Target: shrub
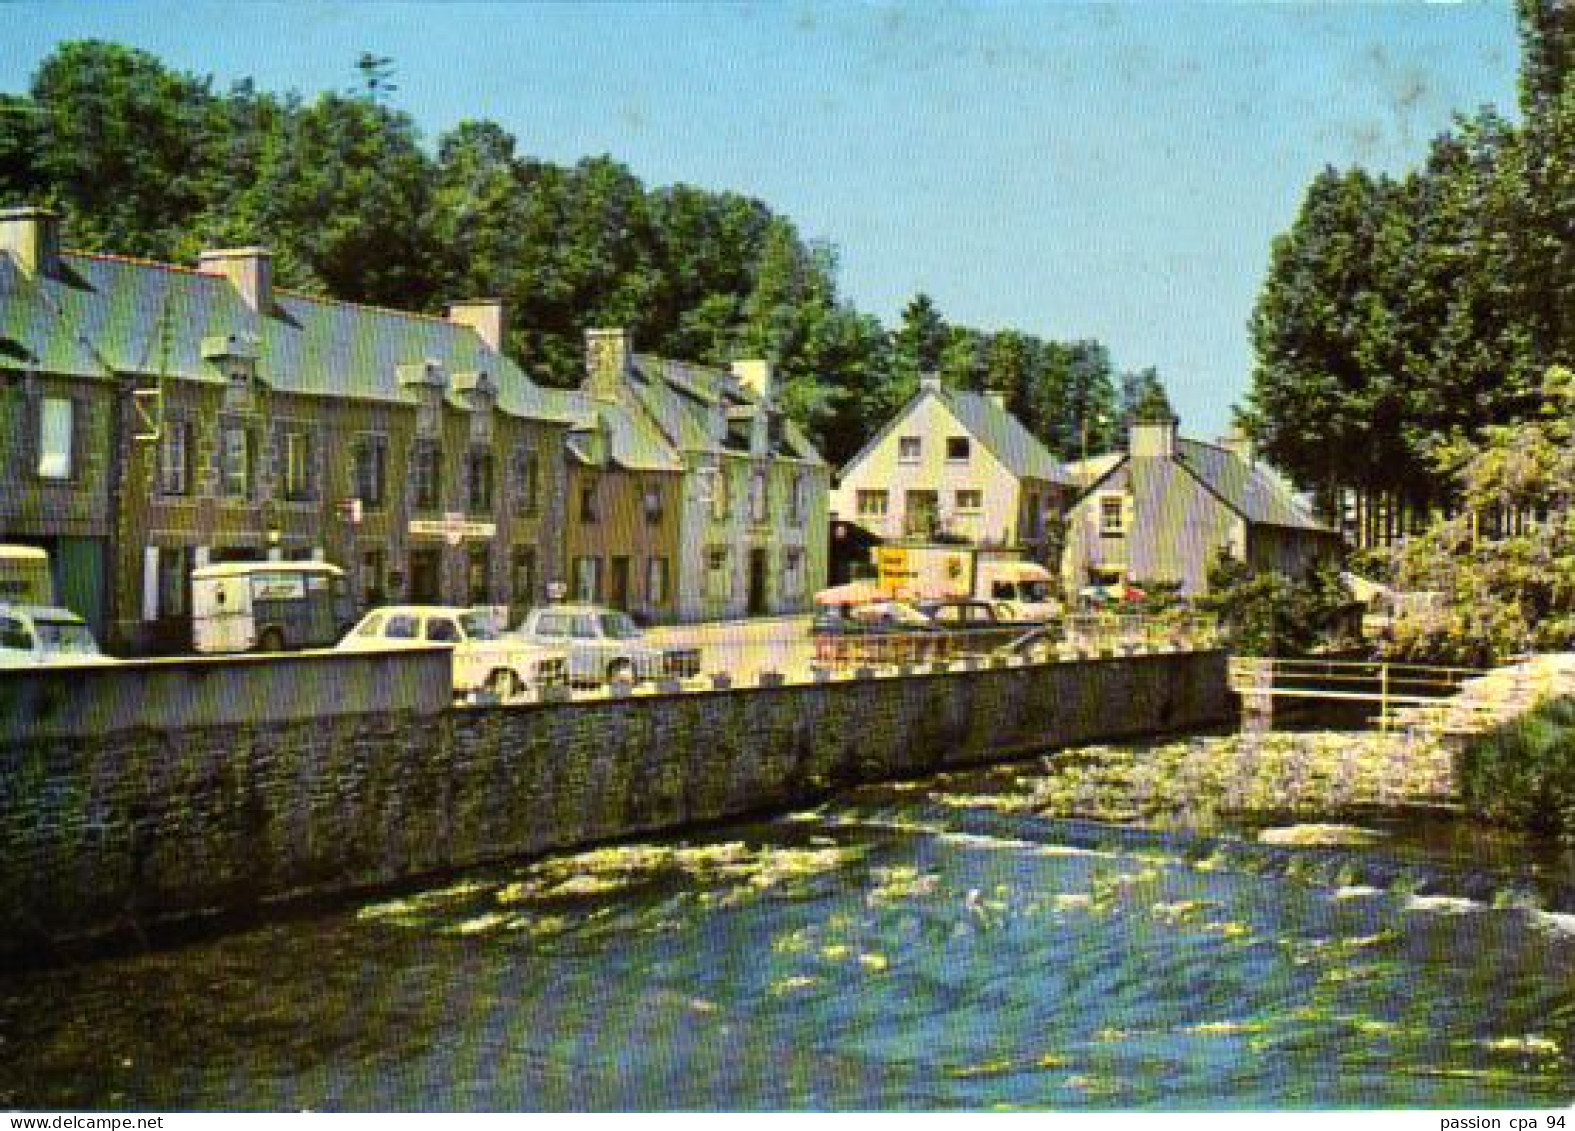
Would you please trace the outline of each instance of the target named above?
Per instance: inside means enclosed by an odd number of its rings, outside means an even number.
[[[1575,844],[1575,698],[1562,698],[1550,702],[1483,735],[1468,741],[1457,758],[1457,774],[1461,796],[1470,810],[1483,818],[1546,835],[1555,835],[1564,843]]]

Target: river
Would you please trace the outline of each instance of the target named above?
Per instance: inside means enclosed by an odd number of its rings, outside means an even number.
[[[1358,848],[1292,848],[1259,843],[1254,828],[1143,829],[992,806],[990,794],[1056,775],[1049,762],[857,791],[780,818],[471,873],[431,885],[73,966],[0,975],[0,1106],[177,1110],[554,1109],[1206,1109],[1563,1106],[1575,1100],[1575,873],[1570,856],[1449,820],[1368,820],[1374,843]]]

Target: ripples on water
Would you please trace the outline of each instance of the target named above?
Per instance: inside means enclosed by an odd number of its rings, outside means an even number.
[[[1575,1098],[1575,907],[1543,871],[1473,870],[1426,847],[1345,850],[1268,848],[1244,840],[1131,830],[934,803],[924,790],[865,790],[822,810],[719,832],[713,841],[630,846],[479,874],[422,892],[171,949],[0,981],[0,1102],[7,1106],[152,1108],[777,1109],[1452,1107],[1565,1105]]]

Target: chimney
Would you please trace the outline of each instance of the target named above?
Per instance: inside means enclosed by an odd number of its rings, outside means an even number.
[[[474,299],[449,304],[447,316],[451,323],[472,329],[495,352],[502,353],[507,327],[504,305],[502,299]]]
[[[1007,406],[1006,399],[1006,392],[999,390],[985,390],[984,395],[992,404],[1004,411]]]
[[[199,257],[199,271],[212,275],[221,275],[227,278],[237,291],[249,309],[261,315],[271,314],[273,308],[272,293],[272,255],[268,249],[260,247],[203,251]]]
[[[603,401],[617,401],[624,386],[631,359],[629,336],[625,329],[587,329],[586,334],[586,356],[587,376],[584,388],[591,396]]]
[[[10,254],[27,276],[50,275],[57,271],[59,259],[59,214],[45,208],[29,206],[0,210],[0,253]]]
[[[1241,430],[1234,428],[1219,439],[1218,443],[1220,447],[1230,452],[1238,458],[1249,464],[1253,463],[1255,459],[1255,454],[1252,442]]]
[[[731,363],[731,371],[740,383],[763,403],[768,403],[772,400],[773,384],[772,364],[766,360],[739,360]]]
[[[1175,457],[1176,446],[1177,420],[1173,419],[1134,420],[1130,426],[1129,441],[1129,453],[1132,458],[1150,458],[1171,459]]]

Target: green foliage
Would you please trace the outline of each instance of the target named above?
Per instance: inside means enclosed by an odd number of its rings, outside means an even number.
[[[1330,501],[1345,491],[1417,512],[1449,501],[1449,484],[1434,455],[1440,448],[1533,415],[1537,376],[1551,364],[1575,362],[1575,153],[1575,21],[1569,5],[1552,0],[1519,0],[1524,49],[1521,127],[1486,109],[1434,139],[1424,166],[1400,178],[1326,168],[1309,186],[1294,226],[1275,241],[1269,272],[1250,322],[1257,362],[1241,422],[1267,458]]]
[[[1118,440],[1119,400],[1107,352],[1098,342],[1051,343],[1010,329],[988,332],[949,324],[930,297],[916,295],[891,332],[838,295],[836,249],[804,237],[790,220],[750,197],[680,185],[649,190],[629,168],[604,155],[561,166],[519,154],[515,138],[493,122],[464,120],[427,148],[409,116],[393,108],[395,61],[366,51],[355,61],[353,86],[312,99],[259,93],[247,82],[217,93],[208,80],[171,71],[148,53],[101,42],[64,43],[40,65],[28,97],[0,96],[0,204],[46,203],[66,215],[68,246],[189,263],[203,248],[262,244],[273,248],[279,285],[351,300],[435,312],[447,300],[498,296],[511,312],[508,348],[542,382],[568,388],[583,378],[583,331],[596,325],[628,328],[639,350],[717,365],[750,356],[773,361],[786,407],[833,463],[843,462],[914,392],[920,373],[935,372],[957,388],[1000,389],[1026,425],[1062,456],[1106,449]]]
[[[1483,665],[1521,651],[1566,650],[1575,639],[1575,420],[1575,372],[1555,366],[1545,375],[1541,408],[1536,418],[1517,425],[1488,428],[1477,443],[1458,441],[1440,449],[1440,464],[1452,478],[1461,509],[1435,520],[1425,532],[1409,540],[1395,555],[1395,582],[1402,591],[1435,594],[1430,603],[1418,603],[1395,622],[1395,648],[1402,654]]]
[[[1575,844],[1575,700],[1564,698],[1550,702],[1467,743],[1457,759],[1457,778],[1463,800],[1470,809],[1488,819],[1557,837],[1567,844]]]
[[[1304,579],[1295,579],[1274,570],[1255,571],[1222,549],[1210,565],[1207,577],[1207,592],[1193,601],[1200,610],[1213,613],[1235,653],[1260,656],[1304,654],[1338,639],[1341,617],[1353,601],[1336,569],[1319,569]]]

